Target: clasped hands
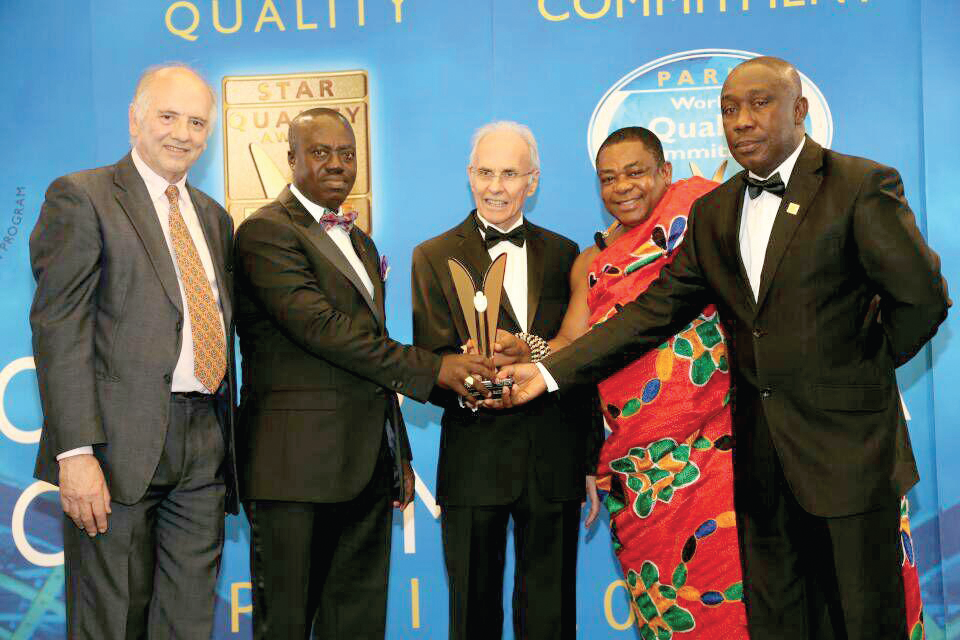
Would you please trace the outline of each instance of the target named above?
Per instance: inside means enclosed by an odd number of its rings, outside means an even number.
[[[501,399],[492,399],[487,392],[484,400],[477,402],[470,398],[464,398],[464,404],[475,410],[481,404],[487,408],[501,409],[524,404],[546,391],[546,384],[537,366],[530,362],[530,349],[526,342],[506,331],[498,328],[495,341],[492,363],[497,370],[496,379],[501,380],[511,376],[515,382],[512,387],[507,386],[503,387]],[[584,524],[585,528],[590,528],[598,518],[600,506],[595,475],[587,475],[585,479],[586,501],[581,505],[590,504]],[[471,340],[460,347],[466,355],[477,355],[476,344]],[[485,391],[482,385],[477,385],[478,390]]]
[[[495,409],[501,409],[524,404],[546,391],[546,385],[536,365],[530,362],[530,349],[526,342],[506,331],[498,328],[493,349],[492,366],[495,370],[495,375],[484,374],[484,378],[501,380],[513,377],[514,383],[512,387],[504,386],[502,398],[493,399],[487,390],[479,383],[473,387],[485,397],[480,401],[474,400],[471,396],[462,394],[465,404],[472,408],[482,406]],[[461,347],[465,355],[479,357],[476,346],[472,339]]]

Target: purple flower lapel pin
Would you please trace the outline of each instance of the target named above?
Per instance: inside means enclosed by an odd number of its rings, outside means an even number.
[[[380,261],[379,269],[380,275],[381,280],[385,283],[388,277],[390,269],[386,255],[382,255]]]

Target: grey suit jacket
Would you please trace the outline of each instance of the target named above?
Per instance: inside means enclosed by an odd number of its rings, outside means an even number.
[[[37,287],[30,315],[35,357],[44,421],[35,471],[36,478],[58,484],[57,453],[91,444],[104,472],[113,500],[129,505],[142,498],[161,456],[168,422],[172,375],[179,355],[184,311],[172,258],[144,183],[129,154],[114,165],[67,175],[51,183],[30,241],[30,256]],[[226,469],[228,510],[235,510],[232,434],[235,380],[231,291],[232,222],[225,210],[205,194],[186,185],[199,219],[215,269],[227,334],[228,356],[227,383],[219,395],[219,414],[228,450]]]

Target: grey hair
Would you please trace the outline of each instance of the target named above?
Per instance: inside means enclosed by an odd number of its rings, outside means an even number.
[[[131,104],[136,122],[142,125],[146,116],[151,98],[150,89],[157,75],[161,72],[172,69],[181,69],[192,73],[203,82],[210,95],[211,104],[207,120],[207,138],[211,133],[216,122],[217,108],[218,104],[217,95],[214,89],[199,72],[188,65],[181,63],[169,63],[171,64],[158,65],[150,67],[143,72],[137,83]],[[132,144],[136,142],[131,140]]]
[[[522,138],[527,145],[531,162],[535,170],[539,170],[540,166],[538,149],[536,140],[530,128],[525,125],[512,121],[497,121],[484,125],[476,130],[472,138],[472,147],[469,158],[471,167],[475,163],[477,147],[480,141],[489,134],[500,132],[511,132]]]

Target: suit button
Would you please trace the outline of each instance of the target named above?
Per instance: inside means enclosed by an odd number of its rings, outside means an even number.
[[[163,377],[164,381],[169,384],[170,383],[172,382],[172,376],[169,374],[165,374]]]
[[[753,336],[758,339],[766,335],[766,332],[759,328],[755,328],[753,331]]]
[[[769,398],[772,394],[772,390],[768,387],[763,387],[760,392],[760,398],[765,399]]]

